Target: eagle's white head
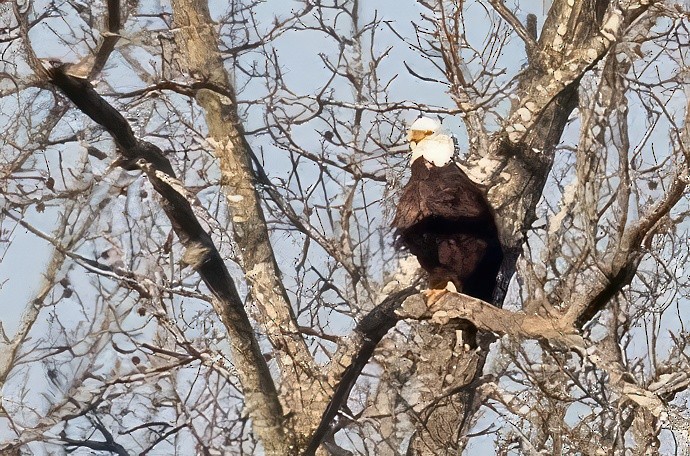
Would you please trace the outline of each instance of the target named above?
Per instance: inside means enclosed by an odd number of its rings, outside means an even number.
[[[408,133],[408,139],[412,151],[411,164],[418,158],[423,157],[429,162],[437,166],[443,166],[449,163],[452,159],[454,151],[454,143],[450,136],[440,133],[441,125],[438,121],[427,117],[421,117],[414,121],[410,127]]]

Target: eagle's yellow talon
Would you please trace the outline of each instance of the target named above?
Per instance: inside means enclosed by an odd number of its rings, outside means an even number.
[[[447,289],[430,289],[423,292],[426,298],[427,307],[430,307],[441,299],[441,298],[450,291]]]

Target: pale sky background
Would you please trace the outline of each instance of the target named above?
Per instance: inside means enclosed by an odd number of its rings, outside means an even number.
[[[45,267],[52,252],[50,245],[18,226],[12,233],[3,233],[0,240],[0,305],[2,326],[10,337],[14,334],[26,304],[38,290]],[[282,61],[283,73],[288,86],[295,91],[308,95],[322,86],[328,75],[318,54],[329,50],[318,32],[300,32],[288,32],[277,39],[274,45]],[[379,70],[381,80],[399,74],[389,92],[390,100],[406,100],[453,108],[452,100],[435,85],[421,83],[407,73],[402,63],[413,59],[412,51],[405,46],[383,25],[377,32],[376,49],[395,46],[386,62]],[[400,34],[407,35],[412,33],[410,22],[423,10],[413,1],[362,0],[360,4],[362,21],[367,22],[376,14],[392,24]],[[84,55],[85,49],[78,45],[69,50],[50,37],[54,33],[70,33],[65,25],[71,18],[56,18],[34,29],[31,37],[39,57],[72,62]],[[120,54],[115,51],[103,77],[115,88],[123,91],[141,88],[144,84],[124,63]],[[525,62],[524,46],[515,35],[499,59],[510,69],[504,77],[506,81],[513,77]],[[479,48],[489,21],[484,8],[477,5],[468,9],[467,23],[474,26],[466,31],[471,42],[476,41]],[[51,234],[62,208],[49,206],[41,213],[28,211],[26,220],[44,233]],[[523,22],[528,13],[536,14],[540,29],[550,2],[524,0],[520,2],[506,2],[511,10],[518,3],[517,17]],[[249,139],[256,150],[264,146],[266,153],[272,153],[269,171],[279,175],[281,163],[289,164],[287,159],[274,150],[267,140],[257,137]],[[267,1],[258,8],[259,14],[265,15],[268,26],[273,15],[290,11],[291,2]],[[296,248],[288,238],[273,238],[280,263],[291,262]],[[457,137],[461,147],[466,147],[467,137],[459,118],[445,118],[443,124],[446,130]],[[58,154],[46,153],[43,164],[37,163],[37,167],[53,169],[68,168],[70,154],[61,154],[62,163],[57,162]],[[472,439],[465,455],[485,455],[488,447],[493,448],[493,440]],[[261,80],[248,85],[237,98],[247,101],[266,92]],[[16,99],[6,97],[0,101],[0,128],[6,128],[7,116],[1,113],[17,109]],[[160,21],[152,20],[126,23],[123,30],[124,37],[142,27],[162,27]],[[631,145],[639,141],[645,130],[645,119],[641,117],[631,122]],[[247,113],[246,129],[254,130],[261,120],[261,106],[256,106]],[[141,9],[150,8],[152,12],[172,10],[166,2],[141,0]],[[312,139],[318,149],[319,135],[310,124],[298,130],[306,142]],[[566,131],[563,140],[570,143],[577,140],[578,129],[576,120]],[[93,123],[73,110],[68,117],[79,126]],[[211,1],[211,10],[219,16],[225,10],[226,1]],[[497,418],[487,408],[478,428],[489,424]],[[37,372],[29,378],[38,386],[46,381],[43,373]],[[73,319],[76,325],[82,317],[80,313],[62,316],[66,325]],[[346,333],[352,322],[348,321],[338,329],[338,322],[333,322],[333,328]],[[566,165],[568,157],[560,152],[556,160],[557,166]],[[655,140],[661,144],[669,142],[663,137],[665,130],[659,129]],[[49,321],[37,322],[35,331],[48,330]],[[417,117],[418,112],[408,112],[405,117],[410,122]],[[348,88],[342,87],[343,93],[334,95],[349,98]],[[430,73],[431,65],[426,68],[415,67],[422,73]],[[569,412],[575,417],[581,411],[574,406]],[[49,97],[37,99],[37,105],[49,102]],[[0,21],[7,21],[7,12],[3,11]],[[104,169],[109,163],[110,158],[101,163]],[[142,63],[146,66],[146,56],[142,54]],[[37,8],[46,2],[34,2]],[[13,241],[8,244],[1,241],[8,238]],[[142,178],[132,174],[132,181]],[[0,438],[7,434],[0,428]],[[641,341],[646,337],[640,328]],[[86,281],[90,275],[82,270]],[[0,194],[0,204],[5,204]]]

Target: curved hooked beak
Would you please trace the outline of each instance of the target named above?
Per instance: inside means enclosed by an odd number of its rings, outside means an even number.
[[[410,143],[414,143],[415,144],[417,143],[428,136],[432,135],[434,131],[424,130],[410,130],[409,132],[408,130],[407,138]]]

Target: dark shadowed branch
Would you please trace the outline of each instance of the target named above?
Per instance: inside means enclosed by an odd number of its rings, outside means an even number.
[[[47,70],[51,80],[77,107],[107,130],[116,139],[125,160],[121,166],[131,169],[134,165],[143,170],[151,183],[162,198],[162,206],[187,252],[185,259],[198,273],[216,298],[214,304],[230,336],[230,344],[233,349],[233,357],[255,367],[255,372],[240,370],[241,383],[249,401],[256,407],[252,413],[261,434],[277,444],[282,440],[282,409],[277,396],[277,392],[241,299],[225,264],[208,233],[204,230],[195,214],[186,191],[177,179],[169,161],[158,147],[148,142],[136,139],[127,121],[85,81],[66,74],[60,66]]]

